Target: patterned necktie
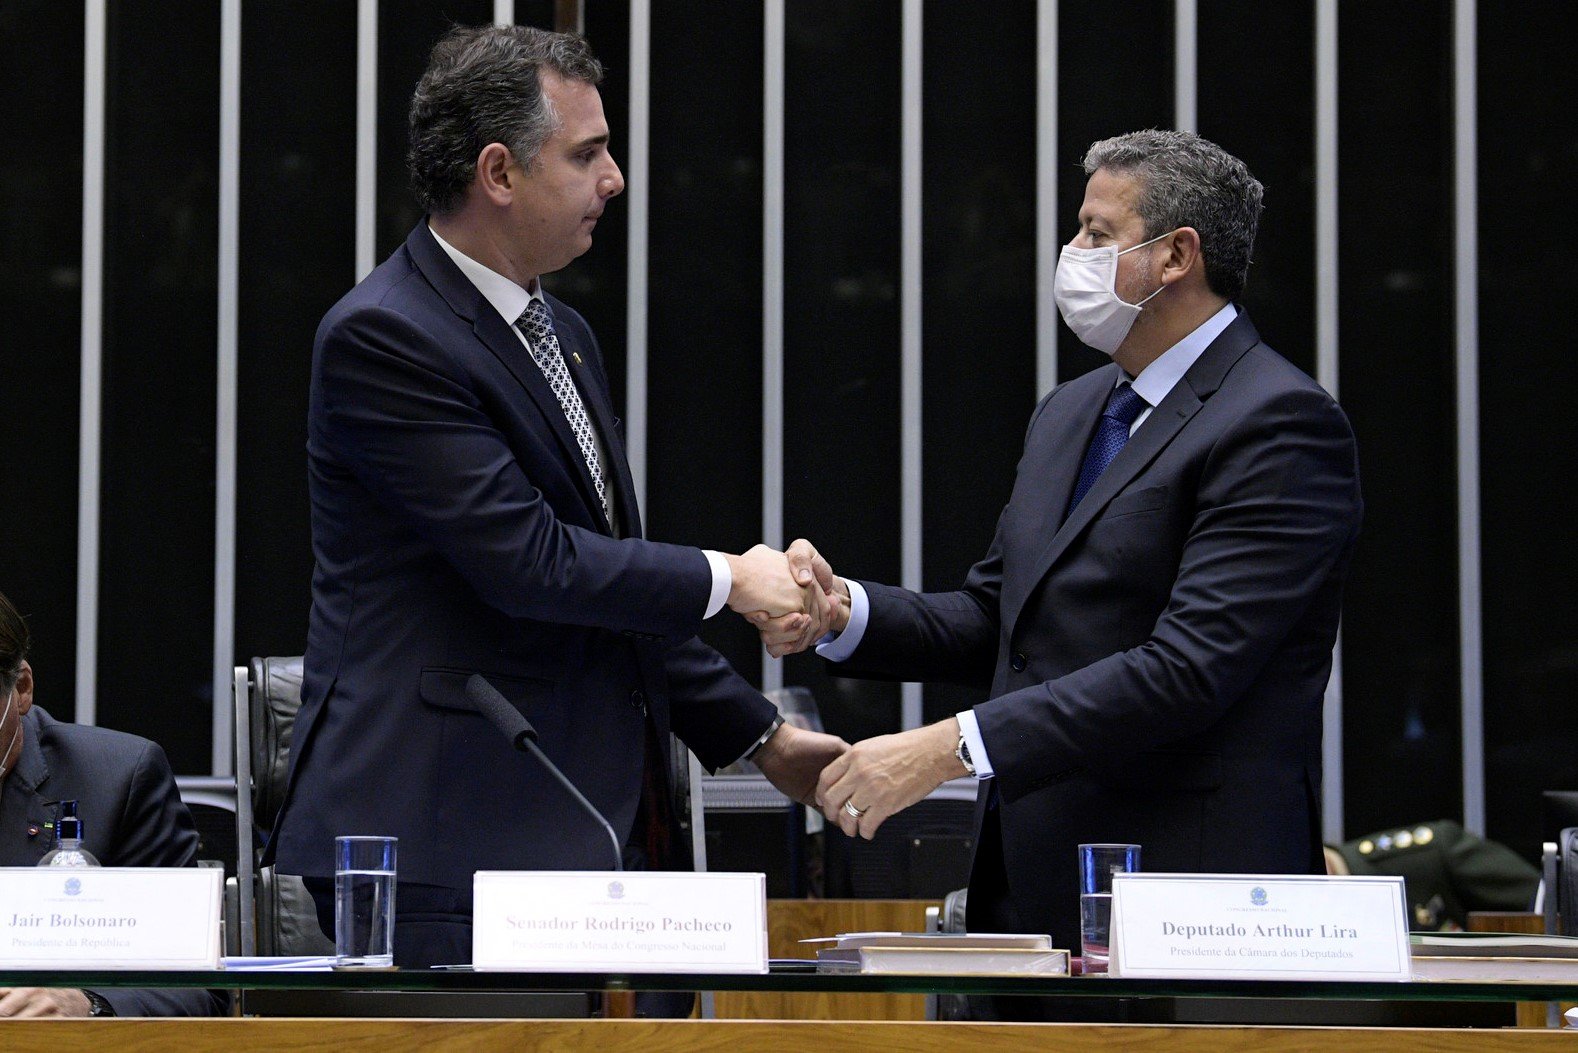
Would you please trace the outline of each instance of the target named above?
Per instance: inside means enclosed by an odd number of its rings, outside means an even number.
[[[1101,417],[1095,433],[1085,454],[1068,511],[1070,515],[1126,443],[1133,423],[1147,406],[1145,400],[1135,392],[1126,380],[1114,390]]]
[[[613,523],[606,490],[606,484],[591,424],[580,396],[567,368],[545,303],[534,296],[515,324],[527,339],[532,357],[547,379],[576,438],[608,521]]]

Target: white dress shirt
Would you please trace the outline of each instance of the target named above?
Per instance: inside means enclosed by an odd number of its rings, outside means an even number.
[[[459,251],[429,227],[437,243],[484,297],[497,311],[530,354],[530,343],[515,324],[533,299],[543,300],[539,281],[534,279],[529,290]],[[712,575],[712,586],[704,618],[711,618],[722,609],[732,588],[732,573],[723,555],[712,550],[702,550],[709,564]],[[592,423],[592,432],[598,455],[604,466],[609,463],[606,444]],[[615,488],[609,485],[607,491],[611,511],[618,515]]]
[[[1131,438],[1148,418],[1152,411],[1171,391],[1209,346],[1237,316],[1237,309],[1230,302],[1187,336],[1165,352],[1133,379],[1121,371],[1115,386],[1131,379],[1133,389],[1147,404],[1136,419],[1129,432]],[[825,659],[836,662],[848,659],[858,646],[869,623],[869,597],[859,582],[846,579],[851,603],[849,620],[843,633],[830,633],[816,646],[817,653]],[[956,715],[978,780],[991,777],[994,772],[973,710],[966,710]]]

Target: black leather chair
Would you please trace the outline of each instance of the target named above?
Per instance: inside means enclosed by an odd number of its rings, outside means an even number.
[[[299,877],[277,873],[274,867],[256,869],[257,854],[280,814],[287,782],[295,719],[301,704],[302,657],[253,658],[249,667],[235,668],[237,785],[251,787],[251,794],[241,794],[237,808],[241,873],[255,872],[255,882],[239,882],[239,953],[263,955],[333,955],[334,945],[319,928],[315,905]],[[584,992],[417,992],[260,990],[242,993],[244,1014],[275,1016],[549,1017],[584,1017],[592,1014],[597,1001]]]
[[[192,817],[199,837],[197,857],[201,861],[217,863],[223,867],[227,878],[235,877],[238,862],[237,843],[237,794],[235,780],[221,776],[177,776],[175,781],[181,798]]]
[[[278,874],[273,867],[256,868],[257,854],[277,819],[285,790],[295,718],[301,704],[302,657],[254,657],[249,666],[235,668],[236,785],[251,790],[237,795],[238,873],[254,875],[252,881],[238,881],[238,939],[231,944],[242,955],[332,955],[334,946],[318,927],[314,905],[299,877]]]
[[[926,798],[883,822],[874,839],[849,838],[829,823],[826,844],[826,895],[830,898],[941,899],[967,882],[972,852],[976,787],[974,779],[945,783]]]

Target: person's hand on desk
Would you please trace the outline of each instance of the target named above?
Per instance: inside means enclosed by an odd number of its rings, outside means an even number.
[[[25,987],[21,988],[0,988],[0,1018],[51,1018],[86,1017],[90,1015],[91,1006],[87,997],[81,990]]]

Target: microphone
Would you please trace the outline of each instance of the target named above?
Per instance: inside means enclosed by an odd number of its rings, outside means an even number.
[[[537,744],[537,733],[527,718],[480,674],[471,674],[466,683],[466,696],[477,711],[495,725],[517,750],[531,754],[554,778],[583,810],[605,830],[613,846],[613,870],[622,871],[622,847],[610,823],[558,767],[543,752]]]

